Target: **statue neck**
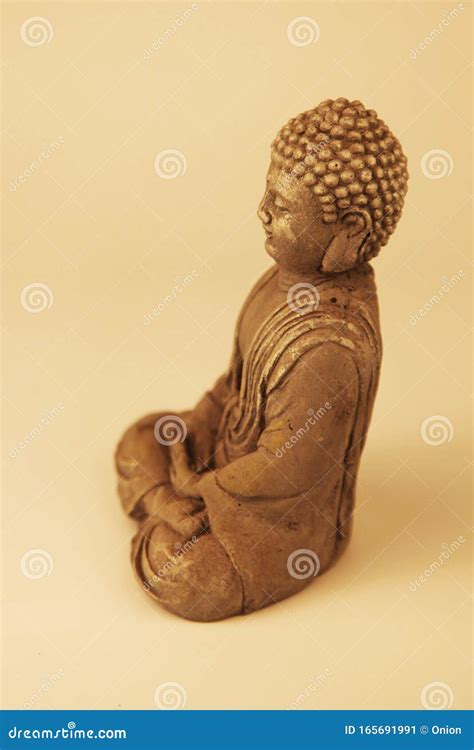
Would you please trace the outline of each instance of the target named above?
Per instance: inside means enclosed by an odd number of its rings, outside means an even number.
[[[365,277],[373,278],[373,269],[368,262],[363,262],[346,271],[330,273],[324,273],[317,271],[306,273],[291,271],[278,267],[278,286],[281,291],[286,292],[293,286],[299,283],[305,283],[317,286],[325,282],[335,286],[348,284],[346,283],[357,284]]]
[[[278,286],[281,291],[286,292],[295,285],[301,283],[309,284],[316,286],[322,281],[328,279],[329,275],[318,272],[305,273],[290,271],[279,267],[278,272]]]

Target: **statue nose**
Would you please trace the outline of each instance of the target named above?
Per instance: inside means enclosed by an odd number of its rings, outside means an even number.
[[[259,206],[258,211],[258,215],[263,224],[268,225],[271,221],[271,214],[266,210],[264,202],[262,201]]]

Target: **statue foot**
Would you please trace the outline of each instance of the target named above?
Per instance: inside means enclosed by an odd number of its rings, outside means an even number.
[[[161,520],[149,518],[140,528],[132,541],[132,566],[140,583],[147,593],[173,613],[189,620],[207,622],[223,619],[242,613],[244,599],[242,581],[225,550],[212,533],[207,531],[189,536],[177,531]]]

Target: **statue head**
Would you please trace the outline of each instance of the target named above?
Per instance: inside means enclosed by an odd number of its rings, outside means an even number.
[[[360,102],[340,98],[326,101],[292,119],[280,130],[272,144],[271,161],[267,176],[267,186],[258,211],[267,235],[266,250],[283,269],[304,273],[314,272],[333,273],[345,271],[376,256],[394,231],[401,214],[408,181],[407,161],[400,144],[374,110],[367,110]]]

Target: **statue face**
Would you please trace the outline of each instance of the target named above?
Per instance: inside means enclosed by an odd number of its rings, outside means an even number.
[[[283,269],[300,273],[311,273],[319,270],[327,247],[333,236],[336,225],[327,225],[323,222],[321,205],[312,190],[295,177],[283,171],[276,165],[272,163],[268,171],[266,189],[258,209],[258,215],[263,225],[267,237],[265,244],[266,251]]]

